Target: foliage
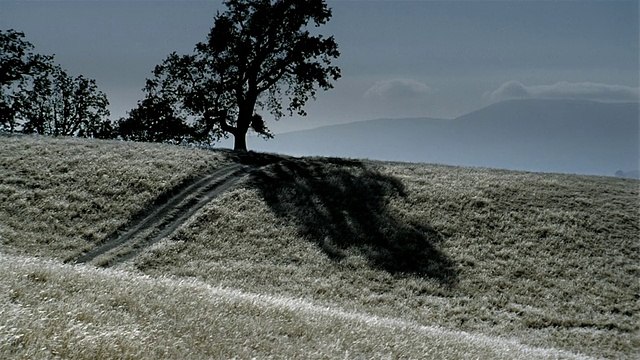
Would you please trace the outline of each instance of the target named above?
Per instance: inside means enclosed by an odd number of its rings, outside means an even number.
[[[149,142],[175,142],[179,143],[185,140],[190,134],[190,127],[186,124],[185,119],[175,112],[170,103],[163,99],[149,97],[141,101],[136,109],[131,110],[128,117],[119,119],[117,123],[117,132],[120,137],[125,140]]]
[[[307,101],[315,98],[317,88],[327,90],[333,87],[331,81],[340,78],[340,70],[331,64],[331,60],[340,56],[333,36],[326,38],[321,35],[312,35],[308,28],[310,23],[318,27],[330,19],[332,13],[323,0],[229,0],[224,3],[228,9],[223,13],[217,14],[207,40],[196,45],[194,54],[186,55],[170,54],[154,71],[154,78],[148,80],[145,89],[148,98],[158,97],[194,121],[200,138],[218,139],[228,133],[234,135],[236,149],[246,150],[245,136],[249,128],[266,138],[272,136],[262,117],[256,113],[256,109],[268,110],[278,121],[288,110],[289,114],[307,115],[303,109]]]
[[[33,50],[33,45],[24,39],[24,33],[11,29],[6,31],[0,30],[0,86],[5,86],[9,85],[13,82],[21,79],[25,76],[33,74],[40,64],[50,58],[45,56],[33,54],[30,50]]]
[[[107,109],[108,101],[105,94],[97,90],[95,80],[88,79],[82,76],[72,77],[58,66],[52,66],[45,72],[34,76],[31,83],[24,87],[17,96],[17,101],[19,105],[19,113],[25,120],[22,132],[61,136],[100,137],[104,119],[110,113]]]
[[[6,31],[0,30],[0,129],[12,131],[16,128],[16,108],[14,104],[17,85],[21,83],[30,76],[42,70],[43,65],[51,61],[51,57],[39,55],[32,53],[33,45],[24,39],[24,33],[10,29]]]
[[[109,114],[107,107],[109,103],[105,94],[98,90],[96,81],[82,76],[72,77],[58,65],[53,62],[53,56],[45,56],[32,53],[33,45],[24,40],[24,33],[9,30],[5,32],[0,31],[0,47],[3,51],[0,57],[0,125],[3,130],[59,136],[74,136],[104,138],[111,137],[113,132],[110,123],[106,118]]]

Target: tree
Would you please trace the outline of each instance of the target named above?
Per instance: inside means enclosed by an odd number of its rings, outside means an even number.
[[[39,72],[51,62],[52,57],[32,53],[33,45],[24,39],[24,33],[10,29],[5,31],[0,30],[0,128],[11,131],[16,130],[17,122],[16,95],[19,90],[19,84],[23,83],[31,76]]]
[[[84,76],[72,77],[58,65],[53,63],[53,56],[45,56],[32,53],[33,45],[26,41],[23,33],[12,30],[0,31],[0,105],[0,126],[6,130],[60,136],[105,137],[111,137],[113,128],[106,117],[110,114],[107,108],[109,104],[106,95],[98,90],[95,80],[86,78]]]
[[[5,31],[0,30],[0,86],[5,86],[9,85],[13,82],[22,79],[24,76],[31,75],[40,63],[51,58],[46,56],[38,55],[32,53],[33,45],[24,39],[24,33],[10,29]]]
[[[203,141],[216,140],[228,134],[234,135],[236,150],[246,150],[246,135],[249,128],[266,137],[272,137],[261,115],[256,113],[256,109],[267,109],[277,120],[285,115],[284,110],[291,114],[307,115],[303,108],[309,99],[315,99],[316,89],[329,90],[340,76],[339,68],[331,65],[331,61],[340,55],[334,38],[310,34],[309,25],[317,27],[326,23],[333,14],[323,0],[226,0],[226,12],[216,14],[213,27],[210,31],[206,42],[197,43],[194,54],[180,56],[174,52],[154,69],[154,78],[147,81],[145,89],[148,98],[160,98],[191,121],[193,139]]]
[[[116,132],[125,140],[152,142],[167,142],[178,143],[187,142],[191,133],[191,128],[186,124],[186,120],[174,111],[170,103],[163,99],[149,97],[139,102],[138,107],[130,111],[128,118],[122,118],[118,121]]]
[[[105,118],[109,115],[108,107],[109,103],[105,94],[98,90],[95,80],[88,79],[83,76],[73,77],[57,65],[52,65],[44,71],[33,76],[30,82],[26,82],[20,85],[21,89],[17,96],[18,112],[23,120],[22,132],[59,136],[100,137],[105,137],[104,129],[109,121]]]

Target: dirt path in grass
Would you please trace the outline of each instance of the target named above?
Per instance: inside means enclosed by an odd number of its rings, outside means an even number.
[[[143,250],[171,234],[197,211],[214,198],[229,189],[240,179],[256,168],[255,166],[232,164],[214,170],[178,190],[175,194],[159,204],[157,203],[131,221],[122,229],[110,237],[106,241],[74,259],[69,262],[82,263],[91,263],[95,265],[106,267],[121,263],[134,257]]]

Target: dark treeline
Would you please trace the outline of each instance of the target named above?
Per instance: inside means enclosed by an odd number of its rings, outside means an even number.
[[[53,61],[53,56],[35,54],[33,45],[26,41],[23,33],[12,30],[0,31],[0,131],[34,133],[46,135],[115,138],[134,141],[211,144],[228,135],[234,136],[236,150],[246,150],[246,135],[249,130],[268,138],[272,136],[263,117],[256,111],[267,111],[276,121],[287,113],[305,115],[304,107],[307,101],[315,98],[317,89],[329,90],[340,76],[340,69],[330,63],[340,55],[334,38],[311,34],[308,28],[322,26],[333,16],[324,0],[225,0],[227,10],[214,16],[214,23],[205,42],[196,44],[194,53],[185,55],[171,53],[153,72],[154,77],[146,81],[145,96],[127,116],[114,122],[109,121],[108,101],[106,95],[98,90],[95,80],[71,76]]]
[[[192,129],[184,124],[164,102],[154,102],[149,99],[142,100],[137,107],[129,112],[128,117],[113,122],[107,117],[111,114],[108,109],[109,102],[105,93],[99,91],[95,80],[80,76],[74,77],[54,62],[54,56],[35,53],[33,45],[25,39],[24,33],[11,29],[6,31],[0,30],[0,131],[4,132],[61,136],[69,136],[154,142],[191,142],[194,138]]]
[[[115,136],[113,127],[107,118],[109,114],[108,107],[109,103],[105,94],[98,90],[95,80],[87,78],[81,75],[76,77],[70,75],[59,65],[54,62],[54,56],[33,53],[34,46],[24,39],[24,33],[13,30],[0,31],[0,129],[9,132],[35,133],[44,135],[92,137],[97,138],[110,138]]]

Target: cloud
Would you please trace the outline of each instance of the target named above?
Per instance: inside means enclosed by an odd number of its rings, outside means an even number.
[[[637,102],[639,99],[639,88],[635,88],[621,85],[612,85],[586,82],[578,83],[560,82],[550,85],[527,86],[517,81],[509,81],[504,83],[499,87],[488,95],[490,100],[494,102],[511,99],[526,99],[530,98],[539,99],[563,99],[592,100],[608,102]]]
[[[398,99],[418,99],[423,98],[427,95],[434,92],[430,87],[423,83],[415,80],[409,79],[395,78],[397,79],[386,80],[377,82],[365,92],[363,96],[365,98],[380,99],[389,99],[393,100]]]

